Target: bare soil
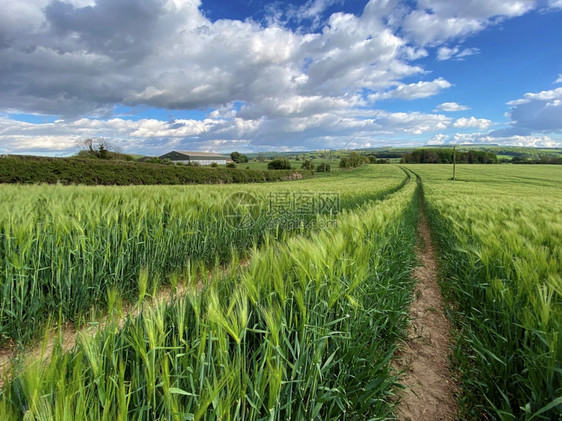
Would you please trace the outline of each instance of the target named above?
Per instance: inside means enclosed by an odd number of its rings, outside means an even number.
[[[398,353],[395,368],[406,373],[401,382],[407,387],[400,394],[397,414],[399,420],[408,421],[426,420],[431,421],[456,419],[458,387],[453,378],[449,359],[451,326],[444,312],[443,300],[438,282],[437,266],[429,228],[423,207],[421,207],[418,230],[420,242],[417,253],[421,265],[414,270],[413,275],[417,282],[415,289],[415,298],[410,310],[411,321],[408,338]]]

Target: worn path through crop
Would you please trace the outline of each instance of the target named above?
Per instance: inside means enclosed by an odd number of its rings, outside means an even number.
[[[436,260],[431,240],[430,232],[422,202],[420,197],[420,214],[418,226],[419,244],[416,252],[421,265],[415,269],[413,275],[416,281],[415,297],[410,310],[411,321],[408,338],[399,352],[395,368],[406,371],[402,382],[407,388],[401,392],[401,400],[398,407],[398,420],[426,421],[454,420],[457,410],[456,397],[458,389],[452,375],[449,361],[451,325],[445,315],[443,301],[438,281]]]

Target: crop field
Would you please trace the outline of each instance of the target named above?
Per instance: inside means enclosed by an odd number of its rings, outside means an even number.
[[[97,309],[106,310],[110,288],[118,288],[122,299],[130,300],[138,296],[140,274],[142,291],[154,291],[167,277],[177,278],[185,268],[197,268],[201,264],[212,266],[228,263],[233,256],[243,259],[248,250],[262,243],[269,233],[281,241],[284,231],[299,231],[298,227],[271,223],[275,215],[268,212],[271,194],[332,192],[338,195],[340,209],[352,209],[371,200],[379,199],[399,188],[406,180],[406,174],[398,168],[382,168],[373,173],[366,168],[351,175],[262,185],[246,185],[243,190],[255,199],[255,222],[242,229],[224,216],[225,201],[242,188],[232,185],[171,187],[130,187],[0,186],[0,266],[2,273],[0,281],[0,343],[11,341],[26,343],[42,331],[46,320],[80,323],[95,304]],[[305,213],[293,205],[293,209],[284,209],[284,216],[293,211],[303,221],[317,218],[314,209]]]
[[[561,415],[562,401],[562,169],[555,166],[538,166],[526,167],[473,165],[460,167],[457,182],[449,182],[450,168],[441,166],[408,166],[422,177],[425,202],[435,238],[441,247],[444,291],[455,305],[452,313],[459,330],[456,357],[460,367],[465,394],[463,403],[467,412],[477,418],[482,411],[497,419],[530,419],[536,414],[535,419],[554,419]]]
[[[420,206],[426,211],[436,249],[441,287],[453,325],[452,378],[459,378],[460,419],[556,419],[562,412],[562,270],[562,168],[551,166],[457,165],[457,181],[450,180],[450,165],[367,165],[355,170],[312,179],[264,184],[160,187],[0,186],[0,287],[0,332],[3,349],[18,348],[12,364],[4,370],[0,402],[0,419],[217,420],[322,420],[391,419],[397,417],[402,375],[392,364],[406,338],[414,292]],[[62,329],[57,343],[44,359],[27,356],[24,345],[38,341],[49,325]],[[92,324],[102,316],[107,319],[94,334],[82,332],[69,352],[62,347],[64,327]],[[150,302],[163,287],[172,288],[172,299],[162,302]],[[229,211],[232,198],[248,200],[233,218]],[[120,300],[137,306],[138,312],[124,315]],[[327,196],[338,203],[327,211],[317,205]]]

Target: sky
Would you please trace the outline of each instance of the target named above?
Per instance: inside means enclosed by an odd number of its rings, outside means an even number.
[[[121,152],[157,156],[173,150],[220,152],[294,151],[455,144],[490,144],[562,148],[562,0],[295,0],[291,1],[211,0],[0,0],[0,153],[71,156],[85,138],[103,138]]]

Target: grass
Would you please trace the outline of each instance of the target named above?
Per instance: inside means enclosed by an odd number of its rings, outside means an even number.
[[[338,218],[338,227],[291,237],[285,243],[266,240],[263,247],[253,252],[250,266],[238,270],[237,257],[230,266],[234,269],[224,277],[214,276],[200,292],[196,286],[197,274],[189,272],[184,276],[194,284],[191,292],[171,304],[145,308],[138,318],[128,318],[122,329],[110,325],[93,337],[84,337],[69,354],[56,348],[48,364],[35,363],[13,371],[14,378],[3,390],[0,401],[0,413],[4,419],[207,419],[279,420],[296,419],[385,419],[393,415],[391,400],[396,380],[389,371],[396,340],[404,335],[412,289],[410,271],[413,264],[418,202],[415,183],[410,183],[382,202],[363,203],[363,207],[344,211]]]
[[[37,337],[47,323],[56,324],[71,322],[79,325],[107,310],[109,289],[118,288],[122,299],[128,301],[137,299],[139,291],[152,291],[189,265],[203,264],[213,266],[229,262],[235,250],[240,255],[263,242],[268,233],[276,233],[277,240],[304,229],[283,225],[267,212],[270,201],[268,194],[278,192],[340,192],[341,209],[353,209],[372,200],[379,199],[400,187],[406,178],[398,168],[366,168],[338,177],[263,185],[223,186],[145,187],[14,186],[0,185],[0,342],[16,341],[26,343]],[[240,190],[255,195],[260,211],[254,224],[243,229],[230,225],[223,211],[227,197]],[[304,222],[322,217],[313,213],[301,215],[300,209],[288,209],[282,215]]]
[[[252,160],[251,162],[237,164],[237,168],[245,168],[249,167],[249,169],[256,170],[267,170],[268,161],[261,162]],[[301,168],[303,161],[291,160],[290,161],[293,169],[297,170],[301,170]],[[324,162],[330,162],[327,160],[317,158],[312,160],[315,166],[315,167]],[[332,170],[338,170],[339,159],[332,159]]]
[[[508,166],[474,166],[457,166],[458,183],[450,180],[450,168],[439,166],[408,166],[422,177],[426,205],[433,233],[439,244],[444,291],[454,306],[452,312],[458,331],[458,343],[455,356],[464,388],[463,409],[466,417],[472,419],[491,418],[507,420],[518,419],[556,419],[562,412],[562,281],[560,269],[562,260],[562,169],[555,166],[534,166],[523,168]]]

